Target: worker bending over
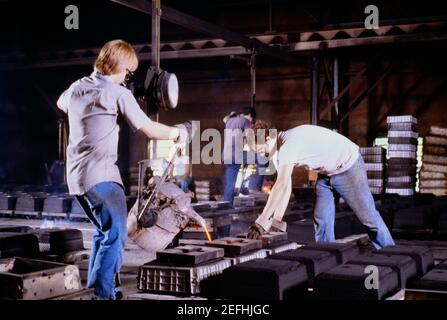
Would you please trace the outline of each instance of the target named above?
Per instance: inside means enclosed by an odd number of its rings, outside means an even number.
[[[276,131],[269,122],[257,121],[252,127],[256,138],[249,142],[251,148],[260,154],[269,154],[277,169],[277,179],[272,189],[265,208],[254,224],[249,228],[248,237],[256,239],[271,229],[275,230],[286,231],[286,223],[282,221],[283,216],[288,205],[292,188],[291,176],[295,166],[305,166],[319,174],[316,184],[316,197],[314,209],[314,216],[315,238],[317,242],[334,242],[335,205],[334,193],[339,194],[352,209],[363,225],[367,227],[369,236],[373,246],[377,249],[395,244],[387,227],[377,210],[371,193],[368,184],[364,161],[359,151],[359,147],[344,136],[325,128],[313,125],[302,125],[274,135]]]

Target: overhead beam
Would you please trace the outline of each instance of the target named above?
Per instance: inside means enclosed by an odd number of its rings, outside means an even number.
[[[389,44],[419,42],[442,41],[447,40],[447,32],[430,32],[432,33],[416,34],[389,35],[361,38],[335,39],[330,40],[308,41],[298,42],[291,44],[290,49],[292,51],[310,51],[319,50],[322,42],[327,44],[327,49],[333,49],[360,46],[378,45]]]
[[[239,46],[233,47],[213,48],[164,51],[160,52],[160,57],[163,60],[178,59],[197,58],[218,57],[236,55],[247,55],[251,53],[246,48]],[[0,70],[9,70],[32,69],[73,66],[86,65],[92,65],[97,57],[92,55],[91,57],[67,58],[44,60],[26,63],[27,62],[19,63],[4,63],[0,62]],[[150,54],[146,53],[137,53],[137,56],[140,62],[145,61],[152,61]]]
[[[161,18],[165,20],[193,31],[222,39],[242,46],[249,49],[253,49],[260,53],[262,53],[287,62],[294,62],[295,58],[289,53],[270,46],[263,43],[256,39],[252,39],[243,35],[238,34],[220,26],[208,22],[163,5],[161,5]],[[111,0],[111,1],[147,14],[152,14],[152,3],[145,0]]]
[[[82,49],[66,50],[44,52],[40,52],[38,57],[29,56],[25,53],[4,56],[0,56],[0,71],[57,67],[92,64],[99,52],[100,48],[86,48]],[[161,46],[160,59],[176,59],[199,58],[240,55],[250,55],[252,50],[243,46],[235,44],[231,45],[228,41],[219,39],[201,39],[203,40],[163,42]],[[367,45],[374,45],[390,43],[397,43],[438,42],[447,41],[447,32],[430,33],[423,34],[412,34],[390,35],[366,38],[343,39],[290,43],[287,47],[298,52],[302,52],[318,50],[323,42],[327,43],[327,48],[337,48]],[[151,61],[151,46],[146,43],[134,45],[136,51],[140,61]],[[257,41],[264,42],[267,47],[273,38],[282,38],[284,43],[288,43],[288,37],[284,34],[279,34],[275,35],[260,35],[256,36]],[[324,110],[321,116],[322,117],[330,110]],[[207,47],[207,44],[215,45],[215,47]]]

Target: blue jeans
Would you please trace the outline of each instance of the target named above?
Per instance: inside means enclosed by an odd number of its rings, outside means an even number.
[[[127,209],[126,200],[123,188],[119,184],[112,182],[103,182],[96,185],[83,195],[77,197],[90,220],[96,229],[96,233],[93,237],[91,255],[90,254],[88,273],[87,286],[94,289],[96,295],[104,299],[115,299],[115,274],[120,271],[122,263],[122,256],[125,243],[127,236]]]
[[[335,223],[335,209],[334,192],[338,193],[352,209],[362,223],[367,227],[369,236],[373,246],[377,249],[395,244],[390,233],[382,218],[376,209],[373,197],[368,186],[367,176],[363,159],[360,155],[358,159],[351,168],[344,172],[330,177],[326,176],[319,176],[316,183],[316,198],[314,210],[314,216],[315,238],[317,242],[331,242],[335,241],[334,225]]]
[[[224,197],[224,201],[228,201],[232,203],[234,199],[234,191],[238,173],[240,168],[241,164],[225,164],[225,180]],[[268,167],[268,162],[264,160],[265,164],[260,162],[257,154],[255,157],[256,168],[256,172],[250,177],[249,184],[249,189],[261,191],[263,183],[264,176],[259,173],[259,168],[264,167],[264,168]],[[248,164],[247,153],[244,150],[242,164],[244,165]]]
[[[186,193],[189,192],[189,186],[191,183],[191,178],[184,179],[183,180],[181,176],[176,176],[175,178],[176,182],[182,191]]]

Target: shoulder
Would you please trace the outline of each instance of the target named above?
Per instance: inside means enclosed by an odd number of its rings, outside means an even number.
[[[113,83],[108,84],[111,85],[113,89],[114,92],[120,97],[134,97],[132,92],[128,89],[123,86]]]
[[[118,102],[122,102],[127,103],[132,101],[135,100],[135,99],[131,91],[123,86],[120,85],[115,83],[109,82],[107,82],[102,84],[102,94]]]

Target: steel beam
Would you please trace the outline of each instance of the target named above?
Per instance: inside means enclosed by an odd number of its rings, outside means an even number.
[[[249,64],[250,70],[251,90],[251,106],[254,110],[256,107],[256,54],[253,52],[250,58]]]
[[[152,65],[158,73],[160,69],[160,27],[161,5],[160,0],[152,0],[152,25],[151,34],[152,32],[151,61]]]
[[[298,42],[292,42],[290,35],[286,34],[257,35],[250,38],[244,37],[254,43],[262,43],[264,49],[275,49],[270,45],[279,45],[297,53],[317,51],[322,45],[329,49],[384,44],[398,44],[413,43],[425,41],[440,42],[447,40],[447,22],[438,21],[423,25],[430,27],[430,31],[417,33],[419,25],[415,23],[411,25],[404,25],[382,26],[380,30],[376,32],[378,36],[362,37],[358,30],[354,29],[323,30],[310,32],[304,32],[300,34]],[[41,52],[36,56],[24,54],[18,55],[17,54],[0,57],[0,70],[10,70],[40,68],[57,67],[92,64],[101,48],[86,48],[82,49]],[[252,47],[247,47],[228,40],[220,39],[202,39],[190,41],[174,41],[161,43],[160,59],[173,59],[196,58],[238,55],[249,55],[253,52]],[[133,45],[140,60],[145,61],[151,60],[151,46],[147,44]],[[404,34],[394,35],[388,33],[393,28],[401,29]],[[348,37],[347,39],[339,39],[333,38],[340,32],[345,32]],[[312,34],[317,34],[325,40],[312,41]],[[152,8],[151,4],[147,2],[148,8]],[[162,12],[162,18],[165,17],[166,12]],[[241,41],[247,46],[246,41]],[[330,110],[324,110],[325,114]],[[276,49],[276,51],[284,52]]]
[[[360,38],[336,39],[320,41],[310,41],[296,42],[290,46],[291,51],[298,51],[302,52],[307,51],[313,51],[318,50],[322,42],[327,42],[327,49],[333,49],[360,46],[401,43],[436,41],[443,41],[447,40],[447,32],[432,32],[434,33],[416,34],[389,35]]]
[[[311,85],[311,106],[310,119],[311,124],[316,125],[318,124],[319,116],[319,79],[319,59],[318,55],[316,55],[312,58],[312,62]]]
[[[335,57],[333,61],[333,71],[332,69],[333,76],[333,80],[332,82],[333,86],[332,90],[333,94],[333,99],[334,99],[338,96],[339,92],[339,61],[337,57]],[[339,111],[338,106],[338,102],[336,102],[333,107],[333,111],[332,116],[333,116],[333,120],[338,121],[338,117]]]
[[[193,31],[226,40],[232,43],[240,45],[246,48],[253,49],[260,53],[261,53],[289,62],[295,62],[295,58],[289,53],[270,46],[263,43],[256,39],[252,39],[208,22],[197,18],[166,6],[161,5],[162,14],[161,18],[165,20]],[[152,5],[150,2],[143,0],[111,0],[111,1],[128,7],[147,14],[152,14]]]

